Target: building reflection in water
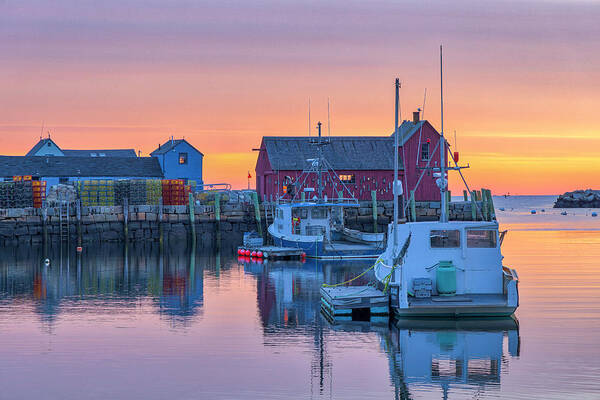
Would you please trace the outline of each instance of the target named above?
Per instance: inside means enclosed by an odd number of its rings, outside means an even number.
[[[0,300],[5,308],[12,303],[22,305],[29,303],[50,331],[54,321],[65,308],[79,312],[117,308],[121,311],[135,309],[147,300],[174,327],[188,325],[191,319],[201,314],[203,303],[203,264],[212,260],[198,257],[195,250],[188,251],[185,247],[170,246],[168,250],[161,252],[157,244],[123,246],[115,244],[86,248],[82,256],[56,248],[50,255],[51,265],[47,267],[43,265],[41,247],[4,249],[0,258]]]

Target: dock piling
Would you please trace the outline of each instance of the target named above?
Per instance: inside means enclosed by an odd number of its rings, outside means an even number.
[[[482,204],[482,208],[483,220],[487,221],[491,220],[489,218],[488,201],[485,188],[482,188],[480,192],[479,191],[481,198]]]
[[[124,231],[124,239],[126,243],[128,239],[128,216],[129,212],[128,199],[129,198],[125,197],[123,199],[123,211]]]
[[[411,189],[410,194],[411,194],[410,199],[411,222],[416,222],[416,208],[415,195],[415,191]]]
[[[188,201],[189,205],[189,219],[191,230],[190,228],[193,249],[194,247],[195,249],[196,240],[196,236],[195,215],[195,210],[194,197],[193,193],[189,193],[189,197]]]
[[[163,216],[164,212],[163,211],[163,197],[161,196],[159,197],[158,208],[158,217],[159,239],[159,246],[161,250],[162,251],[164,243],[164,235]]]
[[[472,191],[471,194],[471,209],[472,219],[473,221],[477,221],[477,195],[475,191]]]
[[[466,190],[463,190],[463,197],[465,202],[466,202],[470,199],[468,199],[468,195]]]
[[[76,205],[76,209],[77,229],[77,246],[80,247],[82,246],[82,236],[81,205],[81,200],[77,198]]]
[[[376,233],[378,232],[377,218],[378,214],[377,205],[377,197],[376,192],[377,191],[373,190],[371,191],[372,205],[373,226],[373,230],[375,234]]]

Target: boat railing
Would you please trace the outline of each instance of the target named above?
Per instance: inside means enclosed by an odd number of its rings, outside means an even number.
[[[280,204],[300,204],[310,202],[333,204],[352,205],[359,205],[358,199],[354,198],[341,198],[333,198],[325,200],[324,199],[318,200],[314,200],[308,199],[304,200],[298,199],[290,199],[280,198],[279,201]]]

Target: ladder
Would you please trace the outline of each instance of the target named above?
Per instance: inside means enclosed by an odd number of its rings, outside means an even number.
[[[59,225],[60,243],[68,242],[69,238],[69,202],[65,200],[61,200],[59,206]]]

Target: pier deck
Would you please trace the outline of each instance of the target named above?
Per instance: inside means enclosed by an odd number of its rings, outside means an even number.
[[[348,287],[323,287],[320,289],[321,297],[321,308],[326,317],[332,322],[358,320],[367,320],[372,321],[381,319],[387,321],[389,317],[389,295],[385,294],[381,291],[369,286],[350,286]]]
[[[304,253],[302,249],[287,247],[272,246],[268,245],[261,246],[239,246],[238,249],[247,249],[251,251],[259,252],[259,251],[263,253],[263,257],[267,259],[300,259]]]

